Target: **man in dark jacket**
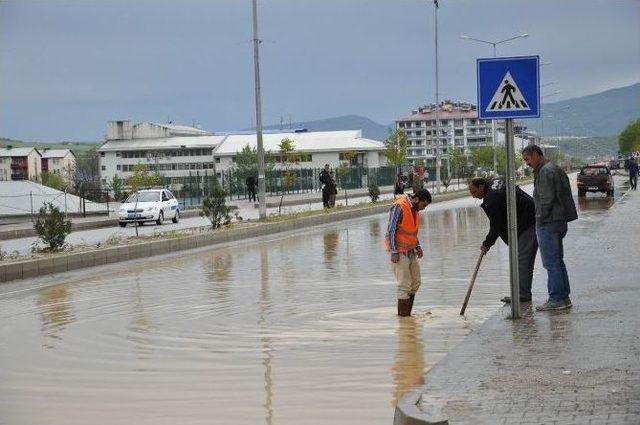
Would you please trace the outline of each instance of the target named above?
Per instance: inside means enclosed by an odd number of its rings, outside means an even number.
[[[252,175],[250,175],[246,178],[245,183],[247,189],[248,197],[248,198],[250,202],[256,202],[256,193],[257,179]]]
[[[319,180],[322,185],[322,192],[323,208],[330,208],[329,200],[331,192],[331,183],[330,168],[329,164],[325,164],[324,169],[320,173]]]
[[[639,167],[634,157],[629,160],[628,168],[629,176],[630,188],[633,190],[637,190],[637,176],[639,171]]]
[[[567,223],[578,218],[568,177],[560,167],[546,160],[540,147],[536,145],[529,145],[522,150],[523,161],[534,170],[534,192],[536,232],[543,264],[549,277],[547,281],[549,297],[545,304],[535,307],[539,311],[569,309],[572,305],[569,297],[570,289],[568,274],[563,258],[563,239],[567,232]]]
[[[533,198],[517,186],[516,189],[517,228],[518,238],[518,257],[520,302],[530,302],[532,298],[531,291],[534,265],[538,247],[535,231],[535,206]],[[481,207],[489,218],[490,228],[488,233],[480,248],[483,253],[487,253],[499,237],[508,245],[508,233],[506,188],[503,180],[499,179],[488,181],[483,178],[475,178],[469,184],[468,188],[471,195],[475,198],[483,200]],[[503,297],[502,301],[507,303],[511,301],[510,297]]]

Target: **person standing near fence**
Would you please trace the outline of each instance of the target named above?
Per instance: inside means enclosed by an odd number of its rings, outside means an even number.
[[[329,202],[330,190],[329,186],[331,182],[330,172],[330,168],[329,164],[325,164],[324,169],[320,173],[319,180],[322,185],[322,199],[324,208],[329,208]]]
[[[256,202],[256,193],[257,179],[252,175],[250,175],[246,178],[245,183],[248,194],[248,198],[250,202]]]
[[[410,316],[416,294],[421,284],[421,277],[420,268],[417,260],[423,257],[423,252],[418,239],[418,233],[420,225],[420,211],[425,209],[432,201],[431,193],[425,189],[420,189],[411,194],[402,195],[394,203],[390,210],[388,224],[384,242],[386,250],[390,253],[390,259],[393,271],[397,281],[397,316]]]

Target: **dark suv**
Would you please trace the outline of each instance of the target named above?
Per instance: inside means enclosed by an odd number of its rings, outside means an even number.
[[[587,192],[602,192],[609,196],[614,196],[614,182],[610,170],[607,166],[595,165],[590,165],[582,168],[577,177],[578,196],[581,197],[585,196]]]

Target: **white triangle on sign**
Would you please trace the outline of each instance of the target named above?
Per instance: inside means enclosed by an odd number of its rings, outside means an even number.
[[[529,106],[509,71],[507,72],[501,81],[486,109],[486,112],[497,111],[523,111],[530,110]]]

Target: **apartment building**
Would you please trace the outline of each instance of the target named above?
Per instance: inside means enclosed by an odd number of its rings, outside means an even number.
[[[41,171],[41,154],[35,147],[17,148],[10,146],[6,148],[0,149],[0,181],[17,180],[29,180],[36,181],[40,177]]]
[[[76,163],[76,156],[71,149],[50,149],[44,148],[41,154],[41,169],[42,173],[51,173],[60,175],[68,181],[72,180],[75,173]]]
[[[109,121],[107,129],[106,141],[98,148],[100,167],[100,174],[102,186],[107,187],[115,174],[125,179],[131,175],[136,164],[140,163],[146,165],[151,172],[158,172],[165,177],[170,178],[171,184],[181,184],[190,173],[210,174],[214,171],[213,151],[224,138],[195,127],[170,124],[148,123],[133,123],[129,121]]]
[[[431,161],[436,157],[436,149],[439,143],[441,154],[446,154],[455,147],[463,148],[467,151],[476,147],[492,145],[491,120],[479,120],[476,106],[472,104],[463,102],[454,102],[445,100],[438,107],[438,136],[436,136],[436,104],[426,105],[412,111],[410,115],[396,121],[396,128],[404,130],[408,137],[408,161],[424,160]]]

